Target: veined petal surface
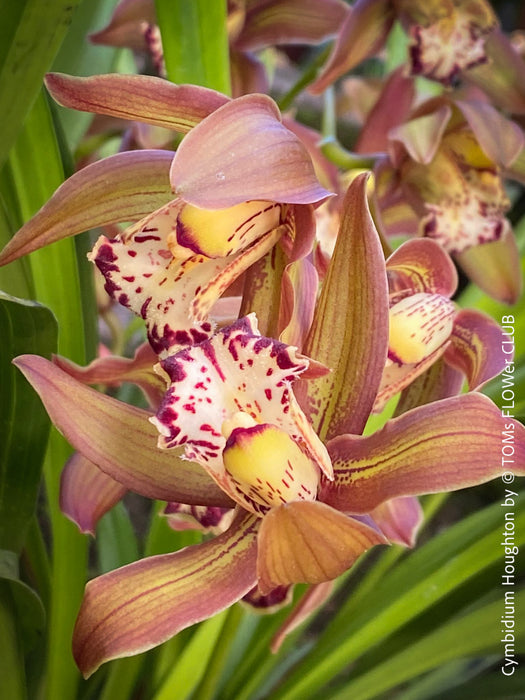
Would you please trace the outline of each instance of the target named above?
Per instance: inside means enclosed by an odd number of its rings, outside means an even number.
[[[193,127],[222,105],[229,101],[228,97],[208,88],[191,85],[176,85],[166,80],[152,76],[135,75],[110,74],[87,77],[76,77],[58,73],[50,73],[46,76],[45,84],[52,96],[59,104],[72,109],[117,117],[123,119],[133,120],[164,127],[183,133],[190,131]]]
[[[367,437],[346,435],[335,438],[327,444],[333,462],[335,477],[334,482],[326,483],[320,497],[326,503],[345,512],[367,513],[385,501],[401,496],[418,495],[461,489],[483,483],[499,476],[503,472],[501,450],[502,430],[511,430],[514,440],[513,471],[518,475],[525,475],[525,427],[518,422],[503,418],[500,409],[489,399],[481,394],[471,393],[428,404],[412,410],[386,423],[383,429]]]
[[[52,421],[74,447],[107,474],[131,490],[142,495],[168,501],[177,501],[192,504],[231,507],[233,503],[224,492],[218,488],[203,470],[197,465],[180,459],[182,450],[168,453],[156,449],[157,433],[148,421],[149,413],[102,394],[78,382],[54,364],[38,356],[25,355],[17,358],[14,363],[23,373],[40,396]]]
[[[266,95],[254,94],[240,97],[218,109],[187,135],[178,149],[171,168],[170,177],[173,191],[186,202],[205,209],[218,209],[232,206],[248,200],[267,200],[273,202],[305,204],[320,201],[331,194],[318,183],[307,149],[295,135],[283,125],[277,105]]]
[[[103,663],[111,659],[140,653],[165,641],[184,628],[212,616],[236,602],[256,584],[257,518],[241,511],[228,530],[217,538],[173,553],[143,559],[92,580],[88,583],[75,628],[73,642],[73,653],[79,667],[87,678]]]

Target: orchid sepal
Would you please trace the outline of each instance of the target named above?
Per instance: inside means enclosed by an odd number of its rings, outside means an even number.
[[[173,152],[160,150],[144,150],[119,153],[87,166],[74,174],[59,187],[48,202],[20,229],[5,247],[0,255],[0,266],[54,242],[98,226],[140,219],[152,211],[168,203],[172,198],[168,178]]]
[[[501,434],[509,420],[502,417],[501,412],[491,400],[481,394],[470,393],[434,402],[412,410],[386,423],[383,429],[367,437],[344,435],[333,439],[327,445],[333,462],[335,478],[333,482],[325,482],[320,497],[326,503],[345,512],[368,513],[383,502],[393,498],[456,490],[480,484],[495,478],[502,472],[501,455]],[[515,439],[514,470],[517,475],[525,475],[525,427],[516,421],[512,421]]]
[[[151,414],[102,394],[78,382],[54,364],[38,356],[24,355],[15,359],[14,363],[23,373],[40,396],[53,422],[75,448],[104,472],[130,490],[149,497],[164,500],[232,508],[233,503],[196,464],[176,459],[182,453],[164,453],[156,449],[157,433],[148,420]]]
[[[88,583],[73,635],[73,653],[77,664],[85,677],[91,675],[101,664],[114,658],[140,653],[167,640],[181,630],[213,615],[235,603],[256,584],[256,559],[258,518],[241,511],[226,532],[211,540],[173,553],[147,558],[100,576]]]
[[[211,89],[193,85],[177,85],[153,76],[110,74],[87,77],[75,77],[60,73],[48,73],[45,80],[46,87],[54,99],[63,106],[73,109],[138,121],[186,133],[211,113],[230,100],[226,96]]]

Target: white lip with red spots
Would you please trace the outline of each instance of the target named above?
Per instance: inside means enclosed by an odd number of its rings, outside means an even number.
[[[314,478],[307,477],[308,487],[315,498],[316,486],[320,470],[332,479],[331,463],[325,448],[313,431],[306,418],[298,406],[291,389],[291,382],[307,369],[309,360],[298,355],[296,348],[259,335],[254,315],[250,315],[218,333],[209,340],[181,351],[161,361],[160,371],[166,374],[170,382],[170,387],[156,416],[151,419],[160,432],[159,447],[167,449],[185,444],[185,458],[199,462],[233,498],[256,513],[265,510],[260,501],[258,506],[248,501],[235,481],[239,481],[238,474],[232,479],[225,469],[223,452],[233,431],[265,424],[277,431],[294,455],[294,464],[310,463]],[[287,467],[286,459],[283,458],[283,474]]]

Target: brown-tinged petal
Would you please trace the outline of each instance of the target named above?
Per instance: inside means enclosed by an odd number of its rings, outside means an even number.
[[[366,195],[367,174],[357,176],[348,190],[343,206],[340,228],[335,249],[316,310],[312,327],[304,348],[304,352],[333,370],[328,376],[308,382],[306,406],[313,424],[322,439],[346,432],[360,433],[364,427],[376,396],[387,357],[388,337],[388,295],[385,262],[380,241],[369,211]]]
[[[419,163],[427,164],[432,161],[439,147],[443,135],[452,114],[452,110],[447,104],[434,112],[408,121],[392,129],[389,133],[389,138],[393,141],[397,141],[403,144],[411,158]]]
[[[347,13],[347,6],[340,0],[268,0],[264,2],[257,2],[248,4],[245,22],[241,33],[235,43],[236,49],[247,50],[254,50],[269,46],[284,44],[316,44],[337,33]]]
[[[231,507],[232,502],[225,493],[218,488],[198,465],[179,459],[183,450],[167,453],[159,451],[156,446],[158,434],[149,421],[149,413],[102,394],[78,382],[51,362],[35,355],[24,355],[17,358],[14,362],[39,394],[54,424],[75,448],[107,474],[131,490],[151,498],[192,504]]]
[[[73,642],[73,654],[80,669],[87,678],[105,661],[143,652],[167,640],[186,627],[212,616],[236,602],[256,584],[255,568],[257,543],[257,518],[241,511],[227,532],[205,543],[189,547],[174,553],[147,558],[101,576],[88,583],[74,631]]]
[[[525,64],[523,59],[515,49],[507,36],[501,30],[494,30],[485,42],[485,49],[488,59],[487,63],[474,67],[465,74],[464,78],[482,89],[491,99],[494,104],[511,113],[518,114],[525,114]]]
[[[396,416],[416,407],[435,401],[455,396],[460,393],[463,385],[463,374],[449,365],[441,356],[435,360],[426,370],[412,381],[402,392],[395,411]]]
[[[439,244],[430,239],[423,238],[408,241],[401,245],[388,259],[386,264],[390,296],[395,298],[409,291],[413,293],[423,292],[450,297],[456,290],[458,279],[456,269],[450,257]]]
[[[520,262],[520,254],[510,225],[506,225],[502,236],[499,240],[472,246],[454,255],[456,261],[470,279],[487,294],[498,301],[509,304],[515,304],[521,296],[523,283]]]
[[[263,518],[260,529],[257,562],[258,583],[263,594],[280,585],[295,583],[320,583],[334,579],[348,569],[361,554],[376,544],[387,544],[386,539],[370,527],[320,502],[295,501],[273,509]]]
[[[270,646],[272,653],[276,653],[288,635],[290,634],[310,616],[315,612],[329,599],[334,587],[333,581],[327,581],[322,583],[310,586],[294,609],[277,632],[272,639]]]
[[[68,460],[61,474],[60,489],[60,507],[63,513],[76,524],[82,533],[88,533],[94,536],[97,524],[101,517],[120,501],[127,491],[127,488],[102,471],[81,453],[76,452]]]
[[[525,427],[518,422],[503,418],[500,410],[488,397],[475,393],[469,393],[416,408],[386,423],[383,429],[367,437],[344,435],[334,439],[327,444],[334,464],[335,480],[326,484],[321,496],[322,500],[335,508],[356,513],[368,513],[385,501],[402,496],[417,495],[462,489],[486,482],[500,475],[502,471],[502,432],[512,425],[513,472],[517,475],[525,475]]]
[[[165,127],[185,134],[216,109],[228,102],[229,98],[211,89],[192,85],[176,85],[166,80],[152,76],[111,74],[83,77],[70,76],[60,73],[48,73],[44,83],[54,99],[61,105],[76,110],[108,115],[123,119],[134,120]]]
[[[330,57],[321,74],[310,87],[310,91],[315,94],[319,94],[339,77],[365,59],[375,54],[385,41],[395,19],[396,13],[391,0],[358,0],[349,11],[342,26],[334,48]]]
[[[386,402],[412,383],[419,376],[427,370],[444,355],[447,345],[448,344],[444,343],[418,362],[410,363],[397,363],[389,359],[386,364],[383,374],[381,384],[377,394],[373,409],[375,413],[381,412],[385,406]]]
[[[92,164],[80,170],[63,183],[44,206],[18,231],[1,253],[0,264],[6,264],[41,247],[91,228],[119,222],[137,220],[170,201],[173,197],[170,191],[169,178],[169,169],[173,156],[173,152],[160,150],[145,150],[119,153]]]
[[[392,499],[381,504],[372,510],[370,514],[373,519],[390,542],[409,547],[414,547],[419,528],[422,524],[424,515],[420,504],[417,498],[410,496]]]
[[[279,337],[278,323],[282,276],[287,262],[285,254],[280,246],[274,246],[268,253],[252,265],[245,274],[243,295],[239,317],[245,316],[252,312],[256,315],[261,334],[268,337]]]
[[[389,142],[388,135],[390,130],[405,122],[409,115],[413,102],[415,92],[413,79],[406,76],[403,67],[391,72],[376,102],[367,117],[356,143],[354,150],[359,153],[371,153],[387,151]]]
[[[53,362],[76,380],[86,384],[101,384],[109,386],[118,386],[124,382],[133,382],[142,389],[152,408],[158,407],[166,390],[166,383],[152,370],[158,359],[148,343],[144,343],[137,348],[133,359],[111,355],[97,358],[88,365],[82,367],[65,358],[58,356],[53,356]]]
[[[281,301],[279,316],[279,326],[282,330],[279,337],[281,341],[301,349],[312,322],[319,282],[317,271],[311,262],[304,258],[288,265],[285,270],[282,280]]]
[[[219,108],[190,132],[182,142],[173,160],[170,175],[173,191],[186,202],[205,209],[218,209],[232,206],[248,200],[257,199],[279,202],[305,204],[320,201],[331,194],[318,183],[308,152],[298,138],[282,124],[279,111],[272,99],[264,95],[255,94],[237,98]]]
[[[444,357],[447,362],[466,375],[470,390],[478,389],[485,383],[500,373],[506,366],[505,360],[512,360],[512,356],[506,355],[502,349],[502,343],[507,337],[497,323],[490,317],[476,310],[470,309],[463,309],[456,314],[450,345],[447,349]]]
[[[466,101],[456,100],[455,103],[461,111],[486,155],[495,163],[505,168],[510,167],[524,147],[525,139],[523,132],[517,124],[503,115],[488,102],[476,101]]]
[[[143,28],[145,24],[152,24],[156,22],[155,4],[153,0],[121,0],[117,5],[107,26],[89,36],[91,43],[120,47],[127,47],[138,50],[142,50],[146,48]]]

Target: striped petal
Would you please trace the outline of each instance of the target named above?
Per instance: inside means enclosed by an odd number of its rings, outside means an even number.
[[[416,378],[402,391],[395,413],[398,416],[411,409],[431,402],[458,395],[461,391],[464,381],[463,374],[449,365],[442,357],[433,360],[432,365]]]
[[[341,27],[339,35],[332,53],[321,74],[310,87],[310,91],[318,95],[339,77],[357,65],[366,58],[375,54],[385,41],[395,19],[395,10],[392,3],[388,0],[358,0],[349,10],[346,18]]]
[[[282,124],[278,107],[268,96],[255,94],[237,98],[217,110],[188,134],[179,147],[172,164],[170,176],[173,192],[187,202],[203,209],[218,209],[232,206],[250,200],[267,200],[273,202],[305,204],[319,201],[330,195],[317,181],[309,154],[299,139]]]
[[[54,242],[92,228],[115,223],[138,220],[172,200],[169,182],[169,169],[174,152],[157,150],[146,150],[120,153],[87,166],[76,173],[59,187],[48,202],[18,231],[0,255],[0,264],[6,264],[19,257]]]
[[[465,309],[458,312],[454,320],[454,327],[450,338],[451,342],[445,354],[445,360],[454,367],[466,375],[470,390],[478,389],[485,383],[500,373],[512,358],[506,355],[502,349],[502,343],[507,337],[497,323],[489,317],[476,310]]]
[[[52,363],[38,356],[25,355],[17,358],[14,362],[39,394],[52,421],[74,448],[108,475],[132,491],[152,498],[201,505],[232,507],[232,501],[215,485],[198,465],[178,459],[182,451],[166,453],[156,449],[157,433],[148,421],[149,413],[102,394],[78,382]]]
[[[306,259],[301,259],[287,266],[282,279],[281,302],[279,314],[279,327],[283,329],[280,334],[280,340],[297,347],[302,348],[312,322],[319,283],[318,275],[314,266]]]
[[[326,503],[345,512],[368,513],[385,501],[402,496],[418,495],[462,489],[486,482],[499,476],[502,471],[502,430],[512,438],[512,465],[515,475],[525,475],[525,427],[518,422],[503,418],[499,409],[485,396],[474,392],[428,404],[410,411],[388,422],[383,429],[367,437],[346,435],[335,438],[327,445],[334,464],[335,480],[325,484],[320,497]]]
[[[338,0],[272,0],[264,2],[252,3],[247,8],[245,23],[240,35],[235,43],[237,49],[253,51],[268,46],[283,44],[316,44],[331,36],[336,34],[347,12],[346,4]]]
[[[450,258],[439,245],[430,239],[416,239],[405,242],[387,259],[387,270],[390,298],[405,295],[409,290],[412,294],[422,292],[450,297],[455,292],[458,280],[456,270]]]
[[[77,452],[68,460],[61,474],[60,489],[60,507],[63,513],[76,524],[82,533],[88,533],[94,536],[97,524],[101,517],[122,499],[127,491],[126,487],[102,471],[83,455]]]
[[[348,569],[360,555],[374,545],[387,543],[385,538],[370,527],[331,508],[323,503],[297,501],[272,509],[263,519],[260,527],[257,569],[259,587],[264,594],[278,586],[293,583],[320,583],[334,579]]]
[[[336,246],[317,306],[309,335],[303,351],[333,370],[329,375],[308,383],[306,400],[302,405],[307,407],[307,413],[322,439],[346,432],[361,433],[374,403],[386,360],[388,341],[388,295],[385,262],[380,240],[369,211],[366,193],[367,175],[360,175],[352,183],[345,198]]]
[[[184,629],[221,611],[236,602],[256,584],[257,518],[241,512],[226,532],[214,539],[173,553],[144,559],[94,579],[88,583],[74,631],[73,654],[80,669],[87,678],[105,661],[143,652],[165,641]]]
[[[171,129],[183,133],[190,131],[193,127],[222,105],[228,102],[229,98],[211,89],[192,85],[176,85],[166,80],[152,76],[112,74],[100,75],[89,77],[74,77],[59,73],[48,73],[45,80],[46,87],[56,101],[63,106],[77,110],[112,116],[122,119],[134,120]]]
[[[58,356],[53,356],[53,363],[75,379],[83,383],[92,385],[99,384],[110,386],[118,386],[125,382],[132,382],[141,388],[153,409],[159,405],[164,395],[166,388],[165,382],[153,371],[153,366],[157,361],[157,357],[149,345],[145,343],[137,348],[133,359],[110,355],[98,358],[85,367],[80,366],[65,358]]]

